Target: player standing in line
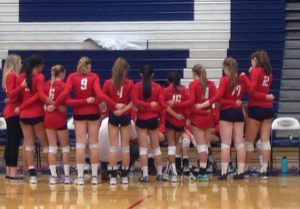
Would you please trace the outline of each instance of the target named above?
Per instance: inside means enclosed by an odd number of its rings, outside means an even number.
[[[122,157],[121,180],[122,184],[129,184],[128,172],[130,159],[130,135],[131,119],[130,112],[133,106],[130,95],[134,84],[131,80],[127,79],[127,71],[129,67],[128,63],[124,59],[119,57],[115,62],[112,71],[112,78],[105,81],[103,88],[103,92],[108,96],[116,103],[121,103],[127,106],[122,109],[117,110],[114,106],[108,105],[109,113],[109,118],[108,125],[110,142],[109,153],[109,163],[108,170],[110,173],[110,184],[113,185],[117,184],[117,158],[119,150],[119,133],[121,136],[121,151]]]
[[[249,96],[248,108],[249,112],[248,117],[246,124],[246,146],[247,154],[246,163],[248,164],[250,161],[252,153],[254,150],[254,143],[258,133],[260,134],[261,144],[261,150],[263,158],[263,164],[260,171],[262,180],[267,178],[267,170],[270,159],[270,153],[271,149],[270,138],[271,127],[273,115],[273,101],[274,97],[271,93],[269,95],[270,89],[273,79],[272,68],[267,52],[263,51],[257,51],[252,54],[251,57],[250,80],[254,88],[254,92],[250,93]],[[264,94],[268,94],[268,100],[262,100],[256,97],[254,93],[255,92],[259,92]]]
[[[3,112],[4,117],[6,122],[7,128],[6,132],[7,138],[4,154],[5,161],[6,167],[6,179],[13,180],[19,180],[23,179],[22,177],[17,175],[17,171],[18,155],[20,142],[23,136],[22,134],[22,130],[20,126],[19,117],[14,111],[21,103],[20,92],[26,87],[26,83],[25,79],[19,86],[16,85],[17,77],[19,76],[22,65],[20,56],[14,54],[10,54],[6,59],[4,64],[2,80],[2,87],[5,92],[7,97],[9,101],[5,105]]]
[[[138,108],[136,124],[137,130],[138,140],[140,148],[140,156],[143,176],[139,180],[142,182],[149,182],[148,167],[148,155],[148,145],[147,138],[149,134],[151,142],[152,147],[155,158],[157,171],[157,181],[163,181],[162,168],[162,163],[161,152],[159,144],[159,116],[162,110],[161,105],[164,102],[163,99],[162,89],[160,85],[152,81],[152,78],[154,74],[154,71],[152,67],[146,65],[141,68],[141,73],[142,80],[134,85],[132,93],[132,100],[134,104]]]
[[[73,112],[76,140],[76,162],[78,178],[73,182],[78,185],[84,185],[84,173],[85,151],[87,140],[89,145],[91,160],[92,174],[91,183],[95,185],[99,183],[98,174],[99,161],[98,152],[98,136],[100,121],[99,122],[100,117],[98,104],[97,100],[99,99],[105,101],[106,103],[119,109],[125,106],[114,102],[103,93],[101,89],[98,75],[92,72],[91,71],[92,61],[87,57],[83,57],[79,59],[76,71],[68,76],[64,90],[56,100],[54,104],[47,107],[47,111],[52,112],[67,98],[70,91],[74,91],[74,99],[86,99],[90,97],[94,97],[97,98],[95,102],[90,104],[86,104],[74,107]]]

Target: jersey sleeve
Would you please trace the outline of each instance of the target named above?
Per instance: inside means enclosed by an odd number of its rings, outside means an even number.
[[[76,99],[72,98],[69,96],[68,96],[65,101],[65,104],[69,106],[80,106],[86,104],[87,104],[87,103],[86,99]]]
[[[15,75],[14,75],[10,73],[7,75],[6,82],[6,96],[9,98],[13,98],[15,97],[22,92],[22,91],[25,87],[21,86],[23,85],[16,86],[16,84]]]
[[[38,93],[35,94],[29,99],[22,103],[19,107],[19,108],[21,111],[29,107],[35,103],[40,100]]]
[[[149,108],[151,107],[150,104],[151,103],[145,102],[139,99],[138,94],[138,90],[136,85],[133,89],[132,87],[131,98],[133,103],[138,106],[144,108]]]
[[[268,95],[261,92],[255,90],[255,85],[258,83],[253,83],[251,78],[251,82],[249,79],[246,75],[241,75],[241,78],[245,85],[248,93],[256,99],[259,100],[266,100],[266,97]],[[256,79],[258,79],[257,77]]]
[[[215,95],[214,97],[213,95],[213,97],[209,99],[209,102],[210,104],[220,101],[223,96],[225,93],[227,84],[227,80],[224,78],[226,77],[222,77],[220,82],[219,87]]]
[[[106,102],[109,106],[114,107],[116,106],[116,102],[115,102],[105,94],[103,92],[100,85],[99,77],[97,76],[95,76],[95,79],[93,84],[93,88],[97,96],[97,98],[98,98],[102,101]]]
[[[161,108],[162,106],[164,110],[165,109],[169,106],[168,105],[166,102],[166,99],[165,90],[160,87],[159,100],[159,104],[160,102]]]
[[[189,85],[189,91],[185,96],[185,100],[184,100],[181,102],[176,103],[174,104],[174,108],[184,108],[189,107],[193,105],[195,101],[196,87],[194,82],[191,82]],[[188,98],[187,96],[188,93]]]

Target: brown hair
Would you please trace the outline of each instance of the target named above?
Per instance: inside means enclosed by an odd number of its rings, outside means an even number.
[[[251,59],[256,58],[257,60],[257,67],[261,67],[263,68],[266,75],[270,75],[272,72],[272,66],[269,59],[268,55],[266,51],[258,51],[254,52],[251,56]]]
[[[203,90],[203,94],[204,94],[206,89],[207,83],[207,77],[206,70],[202,64],[197,64],[193,66],[192,71],[195,74],[199,77],[199,80]]]
[[[225,58],[225,60],[223,62],[223,67],[228,67],[229,72],[230,84],[230,88],[232,91],[235,87],[237,83],[237,76],[238,78],[237,71],[238,64],[236,60],[237,59],[235,59],[231,57],[227,57],[229,58]]]
[[[117,58],[112,69],[112,86],[116,86],[118,90],[120,89],[126,77],[127,73],[127,69],[129,68],[129,64],[126,61],[126,60],[120,57],[118,58]]]
[[[22,65],[21,61],[21,57],[19,55],[13,54],[11,54],[6,58],[3,70],[2,83],[2,88],[5,89],[6,83],[6,78],[9,72],[13,72],[19,75]]]
[[[65,72],[65,69],[62,65],[58,64],[56,65],[54,65],[51,69],[51,82],[53,82],[58,75],[59,77],[59,74]]]
[[[78,62],[77,68],[77,72],[83,73],[87,73],[88,71],[87,66],[90,64],[92,64],[92,62],[90,58],[85,56],[83,57],[81,57]]]

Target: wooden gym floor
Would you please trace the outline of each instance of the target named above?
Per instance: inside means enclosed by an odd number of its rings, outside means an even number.
[[[81,186],[57,184],[56,186],[49,186],[46,175],[39,177],[37,185],[31,186],[27,182],[19,183],[9,183],[5,180],[3,175],[0,175],[0,182],[1,187],[0,194],[0,209],[12,208],[22,209],[26,208],[35,209],[57,209],[68,208],[73,209],[77,208],[92,209],[177,209],[209,209],[216,208],[227,209],[231,208],[238,209],[254,209],[258,208],[267,209],[275,208],[296,209],[300,208],[300,177],[271,177],[267,180],[261,180],[258,178],[253,178],[243,181],[234,181],[231,179],[226,182],[217,181],[216,177],[211,177],[209,182],[196,182],[187,178],[178,183],[168,183],[170,182],[159,183],[152,179],[150,183],[144,184],[137,182],[137,177],[132,177],[131,182],[128,186],[118,185],[114,187],[109,186],[108,182],[103,182],[99,185],[95,186],[90,185],[87,178],[85,186]]]

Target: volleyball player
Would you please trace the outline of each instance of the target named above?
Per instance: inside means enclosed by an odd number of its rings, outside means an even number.
[[[130,98],[131,91],[134,84],[131,80],[127,79],[127,71],[129,67],[128,63],[124,59],[119,57],[116,60],[112,69],[112,78],[105,81],[103,88],[103,92],[113,100],[114,102],[119,103],[126,105],[123,109],[118,110],[113,106],[108,105],[109,113],[109,123],[108,125],[110,141],[109,154],[109,165],[108,169],[110,173],[110,184],[113,185],[117,184],[117,156],[119,151],[118,147],[119,143],[119,133],[121,136],[121,146],[122,158],[121,181],[122,184],[129,184],[128,173],[130,158],[130,146],[130,133],[131,121],[130,112],[133,105]]]
[[[98,101],[93,103],[74,107],[73,112],[76,140],[76,165],[78,174],[78,178],[73,182],[78,185],[84,185],[84,169],[85,151],[88,135],[88,142],[90,151],[91,159],[92,174],[91,183],[94,184],[99,184],[98,173],[99,160],[98,153],[98,135],[100,122],[99,120],[100,116],[99,112]],[[74,91],[74,99],[86,99],[89,97],[94,97],[102,100],[112,106],[116,106],[117,110],[125,106],[121,104],[117,104],[104,94],[101,89],[98,75],[92,72],[91,71],[92,61],[87,57],[83,57],[79,59],[76,71],[68,76],[64,90],[56,100],[54,104],[47,107],[47,111],[53,112],[64,100],[68,95],[70,91]]]
[[[2,87],[6,94],[6,98],[8,98],[8,103],[6,103],[3,112],[7,127],[6,135],[7,139],[5,147],[4,155],[6,167],[6,179],[14,180],[18,180],[23,179],[22,177],[17,175],[17,168],[19,148],[20,142],[23,136],[19,121],[19,117],[14,111],[21,103],[20,93],[26,86],[26,81],[24,80],[21,85],[17,85],[17,77],[19,76],[22,65],[20,56],[14,54],[10,54],[6,59],[4,64],[2,80]]]
[[[249,95],[248,110],[249,110],[248,117],[246,124],[246,134],[245,132],[246,142],[247,158],[246,163],[248,164],[250,161],[252,153],[254,150],[254,143],[258,133],[260,134],[261,144],[261,150],[263,158],[263,165],[260,172],[262,180],[267,178],[267,170],[270,159],[271,148],[270,139],[271,126],[272,122],[273,114],[273,102],[274,96],[271,94],[269,94],[270,90],[271,85],[273,80],[272,68],[267,52],[263,51],[257,51],[252,54],[251,57],[250,80],[254,88],[254,91],[253,93]],[[255,96],[254,92],[258,92],[270,95],[267,100],[262,100],[256,97]]]
[[[41,147],[42,145],[44,159],[48,164],[48,141],[44,125],[43,126],[44,114],[43,103],[50,104],[53,102],[44,92],[44,76],[42,72],[44,64],[43,58],[37,55],[32,55],[24,60],[22,68],[22,72],[17,80],[17,85],[19,85],[25,81],[26,79],[27,87],[21,91],[22,104],[14,110],[15,112],[20,115],[21,126],[24,137],[24,142],[26,153],[26,160],[30,174],[29,183],[33,184],[37,184],[37,175],[34,163],[35,137],[36,136],[40,139]],[[35,97],[39,98],[36,102],[32,103],[30,102],[36,98]]]
[[[147,138],[149,134],[153,151],[155,157],[157,172],[157,181],[163,181],[162,170],[162,163],[161,152],[159,144],[159,117],[161,110],[161,104],[164,102],[163,99],[162,89],[160,85],[152,81],[154,71],[152,67],[146,65],[141,68],[141,73],[142,81],[135,84],[132,93],[132,100],[134,104],[138,108],[136,124],[137,130],[138,140],[140,148],[140,156],[143,176],[139,180],[142,182],[149,182],[148,167],[148,156],[147,158],[148,151],[147,146],[148,148]]]
[[[180,75],[175,72],[171,72],[168,76],[168,80],[169,86],[164,89],[163,91],[166,109],[166,116],[165,120],[166,134],[168,142],[168,159],[169,163],[164,173],[164,179],[169,181],[169,172],[171,172],[171,176],[170,180],[173,182],[178,182],[178,176],[175,161],[176,147],[184,129],[186,122],[186,109],[189,105],[178,107],[173,107],[175,103],[185,102],[188,97],[188,91],[185,87],[180,85]]]

